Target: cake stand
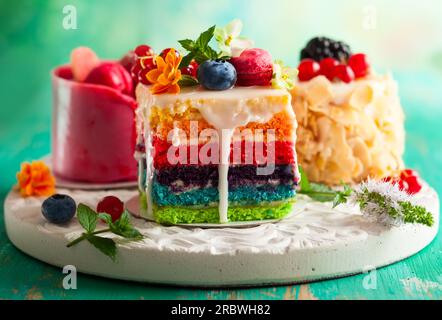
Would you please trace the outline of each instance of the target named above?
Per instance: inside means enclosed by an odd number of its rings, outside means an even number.
[[[431,227],[411,224],[398,227],[388,228],[366,220],[357,208],[344,205],[332,210],[330,204],[316,203],[299,195],[296,207],[298,211],[281,221],[240,228],[231,226],[216,228],[165,226],[133,217],[134,224],[146,237],[138,242],[126,242],[119,238],[114,239],[118,242],[117,261],[113,262],[87,242],[83,242],[71,248],[66,247],[67,243],[78,236],[82,230],[75,218],[68,226],[58,226],[47,222],[40,214],[41,198],[21,198],[17,191],[11,190],[5,201],[5,221],[8,236],[16,247],[35,258],[56,266],[74,265],[81,272],[111,278],[161,284],[202,287],[252,286],[297,283],[344,276],[359,273],[390,264],[415,254],[429,244],[438,232],[439,218],[439,201],[437,193],[430,187],[426,186],[418,195],[418,201],[434,214],[435,224]],[[70,194],[75,200],[94,207],[102,197],[112,194],[126,201],[137,195],[137,190],[59,190],[57,192]]]

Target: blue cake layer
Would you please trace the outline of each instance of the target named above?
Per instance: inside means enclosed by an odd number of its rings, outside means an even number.
[[[201,189],[197,189],[190,191],[177,193],[173,193],[168,187],[154,181],[153,186],[153,199],[154,203],[160,206],[182,206],[205,205],[218,202],[219,198],[218,189],[213,187]],[[229,190],[228,198],[230,203],[239,203],[242,205],[250,205],[259,204],[263,202],[268,202],[279,201],[295,197],[294,185],[280,185],[276,186],[268,185],[262,185],[260,186],[242,186]]]

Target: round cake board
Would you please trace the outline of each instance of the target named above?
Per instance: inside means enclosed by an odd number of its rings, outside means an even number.
[[[177,226],[164,226],[142,219],[133,218],[133,224],[146,236],[142,241],[128,243],[115,235],[118,249],[116,263],[85,241],[67,249],[66,244],[80,235],[83,230],[75,218],[66,226],[57,226],[46,221],[41,214],[41,204],[44,199],[36,198],[23,198],[13,189],[7,197],[4,206],[6,230],[11,241],[17,248],[38,259],[55,266],[74,265],[79,272],[111,278],[160,284],[200,287],[230,287],[284,284],[305,282],[338,277],[359,273],[393,263],[415,254],[429,244],[437,234],[439,223],[439,201],[437,193],[427,185],[416,197],[417,201],[433,213],[436,222],[432,227],[410,224],[389,228],[367,220],[356,207],[342,205],[335,209],[331,209],[331,204],[314,202],[299,195],[297,204],[304,207],[287,218],[276,222],[257,225],[246,228],[193,228]],[[114,190],[110,191],[65,189],[58,192],[70,194],[76,201],[95,207],[101,198],[107,195],[116,195],[125,202],[136,196],[137,190]]]

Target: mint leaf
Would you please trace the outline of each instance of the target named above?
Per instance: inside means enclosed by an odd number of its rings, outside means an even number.
[[[180,67],[181,68],[188,66],[193,59],[200,64],[207,60],[213,59],[217,59],[218,53],[214,49],[209,46],[209,44],[213,37],[214,36],[215,26],[212,27],[200,34],[197,40],[193,41],[189,39],[180,40],[178,41],[182,46],[185,49],[190,52],[181,60]]]
[[[108,238],[101,237],[93,235],[91,235],[87,237],[88,242],[90,243],[104,254],[111,258],[114,262],[116,259],[116,250],[117,250],[115,242],[112,239]]]
[[[194,59],[195,55],[192,51],[185,56],[181,60],[179,68],[181,69],[187,67],[191,62]]]
[[[104,221],[105,223],[110,224],[112,223],[112,218],[110,214],[106,213],[99,213],[98,216],[98,218]]]
[[[187,75],[182,75],[182,76],[178,83],[180,86],[185,87],[194,86],[199,84],[200,83],[196,79],[191,76]]]
[[[301,176],[300,185],[300,189],[297,193],[306,195],[313,200],[321,202],[329,202],[334,200],[336,196],[336,191],[325,185],[321,184],[314,183],[310,183],[306,174],[302,167],[298,166],[299,171]]]
[[[344,185],[344,190],[342,191],[338,191],[333,201],[333,208],[334,208],[339,205],[347,202],[348,195],[349,197],[353,191],[348,185]]]
[[[207,30],[200,34],[200,35],[195,42],[195,45],[200,48],[202,48],[207,47],[210,41],[213,37],[216,26],[214,25]]]
[[[98,215],[94,210],[87,206],[81,203],[80,203],[77,208],[77,217],[80,224],[86,231],[89,234],[93,232],[96,228],[97,225]]]
[[[300,165],[299,167],[298,165],[298,171],[299,169],[301,179],[300,180],[300,189],[303,191],[307,191],[311,190],[310,182],[309,181],[307,176],[305,172]]]
[[[195,42],[193,40],[187,39],[183,39],[185,40],[181,40],[177,41],[181,44],[182,47],[188,51],[192,51],[193,50],[195,46]]]
[[[137,240],[139,240],[143,238],[142,234],[136,229],[134,228],[130,222],[129,212],[126,209],[118,220],[114,222],[109,224],[110,230],[114,233],[128,239]]]

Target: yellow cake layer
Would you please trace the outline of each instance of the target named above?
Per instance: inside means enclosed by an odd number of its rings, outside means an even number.
[[[177,128],[183,131],[187,137],[190,137],[191,131],[191,122],[197,122],[197,126],[198,136],[204,129],[216,129],[206,121],[202,116],[199,110],[192,108],[185,109],[184,111],[178,111],[176,110],[172,112],[168,109],[155,107],[151,108],[150,126],[154,134],[158,137],[164,140],[167,140],[168,133]],[[253,135],[256,130],[262,130],[263,135],[267,136],[267,130],[272,129],[275,133],[275,139],[278,141],[292,141],[296,129],[294,125],[293,118],[285,110],[276,114],[267,123],[249,122],[246,126],[242,126],[236,129],[242,131],[248,129]]]

